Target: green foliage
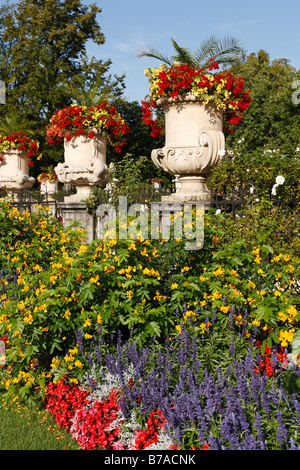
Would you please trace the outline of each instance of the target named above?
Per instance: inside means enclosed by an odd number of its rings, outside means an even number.
[[[292,85],[295,80],[299,79],[299,71],[292,67],[287,59],[277,59],[271,62],[266,51],[260,50],[257,55],[253,53],[246,57],[230,70],[242,76],[246,87],[250,89],[252,103],[243,115],[243,119],[236,132],[227,138],[227,148],[234,149],[240,139],[244,139],[244,155],[248,160],[248,152],[258,149],[271,150],[278,149],[285,154],[292,155],[299,146],[300,138],[300,118],[299,105],[293,103],[292,98],[293,89]]]
[[[1,283],[1,297],[0,335],[7,334],[9,339],[7,354],[9,367],[1,371],[7,388],[19,388],[25,396],[37,385],[41,395],[48,377],[58,378],[66,374],[73,380],[81,380],[84,370],[75,339],[75,331],[80,328],[88,345],[99,327],[106,339],[121,331],[126,339],[131,337],[141,345],[164,341],[167,336],[177,336],[182,324],[188,325],[191,320],[197,333],[204,334],[207,327],[207,319],[214,311],[220,328],[226,329],[231,315],[238,326],[243,322],[241,313],[247,310],[249,332],[257,330],[265,345],[274,343],[288,346],[299,323],[299,257],[293,251],[299,252],[299,223],[294,225],[295,233],[286,238],[277,230],[278,238],[273,233],[276,211],[269,214],[260,207],[235,220],[221,215],[206,214],[204,220],[204,245],[202,249],[187,251],[184,239],[180,240],[171,235],[170,240],[135,238],[97,240],[88,245],[82,243],[82,230],[66,229],[41,211],[36,214],[21,214],[7,203],[2,203],[0,221],[3,237],[0,251],[2,276]]]
[[[86,202],[86,207],[89,212],[94,214],[99,204],[111,203],[116,208],[119,202],[119,197],[126,197],[128,205],[138,203],[142,203],[156,200],[157,195],[152,186],[151,181],[145,182],[145,176],[149,167],[149,159],[145,156],[136,157],[127,153],[121,160],[111,164],[110,169],[111,179],[107,189],[104,185],[100,185],[93,188]]]
[[[99,45],[104,44],[104,37],[97,20],[97,14],[102,11],[95,4],[88,6],[83,5],[80,0],[74,0],[67,2],[60,2],[56,0],[37,2],[30,0],[25,0],[16,4],[1,7],[0,14],[0,35],[2,42],[0,75],[7,88],[7,98],[4,111],[18,107],[18,111],[23,115],[41,118],[43,116],[49,118],[57,109],[71,104],[70,90],[66,88],[69,81],[75,84],[77,80],[84,80],[87,89],[92,85],[96,76],[104,77],[110,66],[110,61],[103,62],[94,58],[88,60],[86,50],[86,43],[90,40]],[[110,80],[108,76],[99,86],[103,89],[109,84]]]
[[[230,37],[223,39],[223,40],[215,36],[211,36],[202,42],[197,50],[193,53],[188,49],[181,46],[171,37],[171,41],[175,51],[175,54],[169,58],[165,56],[156,50],[153,49],[149,50],[143,50],[139,53],[139,57],[145,57],[143,56],[154,58],[170,66],[172,66],[175,61],[183,64],[187,64],[192,67],[200,66],[202,68],[206,68],[210,65],[210,60],[215,61],[222,65],[226,66],[234,64],[238,61],[243,50],[238,40]]]

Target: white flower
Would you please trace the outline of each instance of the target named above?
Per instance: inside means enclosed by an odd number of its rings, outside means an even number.
[[[254,192],[254,188],[255,190],[254,186],[251,186],[250,189],[250,194],[253,194]]]
[[[274,184],[272,188],[271,194],[274,196],[276,196],[276,189],[278,186],[278,184]]]
[[[282,185],[284,183],[285,179],[283,176],[280,175],[276,177],[276,184],[278,185]]]
[[[217,209],[215,213],[217,215],[221,213],[221,209]]]
[[[218,155],[220,156],[224,156],[226,152],[225,149],[221,149],[218,151]]]

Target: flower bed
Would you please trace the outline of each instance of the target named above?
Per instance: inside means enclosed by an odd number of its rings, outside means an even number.
[[[279,231],[279,211],[266,215],[262,206],[236,220],[212,213],[205,216],[205,243],[202,249],[190,252],[184,248],[185,240],[112,239],[87,245],[82,242],[82,230],[66,229],[42,210],[31,214],[21,213],[7,202],[2,202],[0,214],[1,239],[0,244],[1,275],[0,280],[0,337],[6,336],[6,364],[0,370],[1,384],[9,392],[31,400],[49,399],[49,409],[61,424],[71,430],[84,448],[124,448],[137,447],[170,449],[171,445],[184,449],[254,448],[295,448],[299,447],[299,436],[294,433],[297,428],[299,390],[296,385],[296,372],[285,369],[290,363],[291,341],[299,326],[299,297],[296,284],[299,274],[299,220],[294,215],[288,230]],[[100,328],[99,343],[93,348],[93,342],[98,340],[96,330]],[[117,341],[119,333],[123,334],[124,342]],[[269,427],[270,416],[275,417],[273,425]],[[234,410],[234,421],[229,412],[231,406]],[[261,342],[257,347],[250,338]],[[83,426],[87,419],[90,424],[89,428]],[[236,333],[232,340],[232,327]]]
[[[251,450],[300,449],[298,431],[300,422],[300,395],[291,394],[282,384],[286,377],[299,377],[300,370],[290,364],[284,352],[272,351],[272,367],[268,370],[270,351],[261,356],[259,345],[253,338],[247,339],[248,347],[244,350],[246,343],[241,335],[242,327],[232,326],[231,335],[222,335],[217,331],[208,333],[201,339],[195,333],[183,328],[179,336],[162,348],[144,349],[133,343],[118,343],[118,350],[114,355],[103,353],[101,359],[96,350],[90,351],[89,362],[93,356],[93,368],[86,376],[83,386],[50,383],[46,397],[47,409],[56,417],[56,422],[69,431],[84,450],[162,450],[188,449],[201,450]],[[210,363],[205,353],[215,344],[218,348],[222,342],[226,344],[220,351],[223,360],[228,352],[227,360],[218,364]],[[84,337],[78,332],[79,345],[86,359],[82,341]],[[276,380],[280,375],[281,383]]]

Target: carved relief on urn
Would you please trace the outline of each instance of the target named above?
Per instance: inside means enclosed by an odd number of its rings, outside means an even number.
[[[64,199],[67,202],[80,202],[88,197],[92,188],[101,183],[105,183],[109,181],[109,173],[106,161],[106,156],[107,142],[105,137],[98,132],[94,138],[89,138],[84,135],[73,137],[70,141],[64,140],[64,163],[59,163],[55,169],[58,180],[63,183],[69,183],[77,187],[77,193]]]
[[[225,140],[223,132],[223,120],[222,111],[211,105],[203,105],[193,94],[189,94],[184,97],[168,98],[158,101],[157,105],[165,110],[165,147],[153,150],[151,156],[154,163],[157,167],[177,176],[178,188],[174,194],[161,198],[166,202],[170,201],[187,202],[197,201],[210,202],[210,192],[207,187],[206,182],[211,170],[220,160],[225,153]]]

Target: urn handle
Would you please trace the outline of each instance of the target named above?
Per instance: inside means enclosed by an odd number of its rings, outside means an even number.
[[[204,160],[202,165],[202,169],[212,167],[217,164],[225,152],[225,139],[224,135],[222,131],[209,130],[205,130],[200,133],[198,141],[200,147],[205,148],[204,156],[205,160]]]

